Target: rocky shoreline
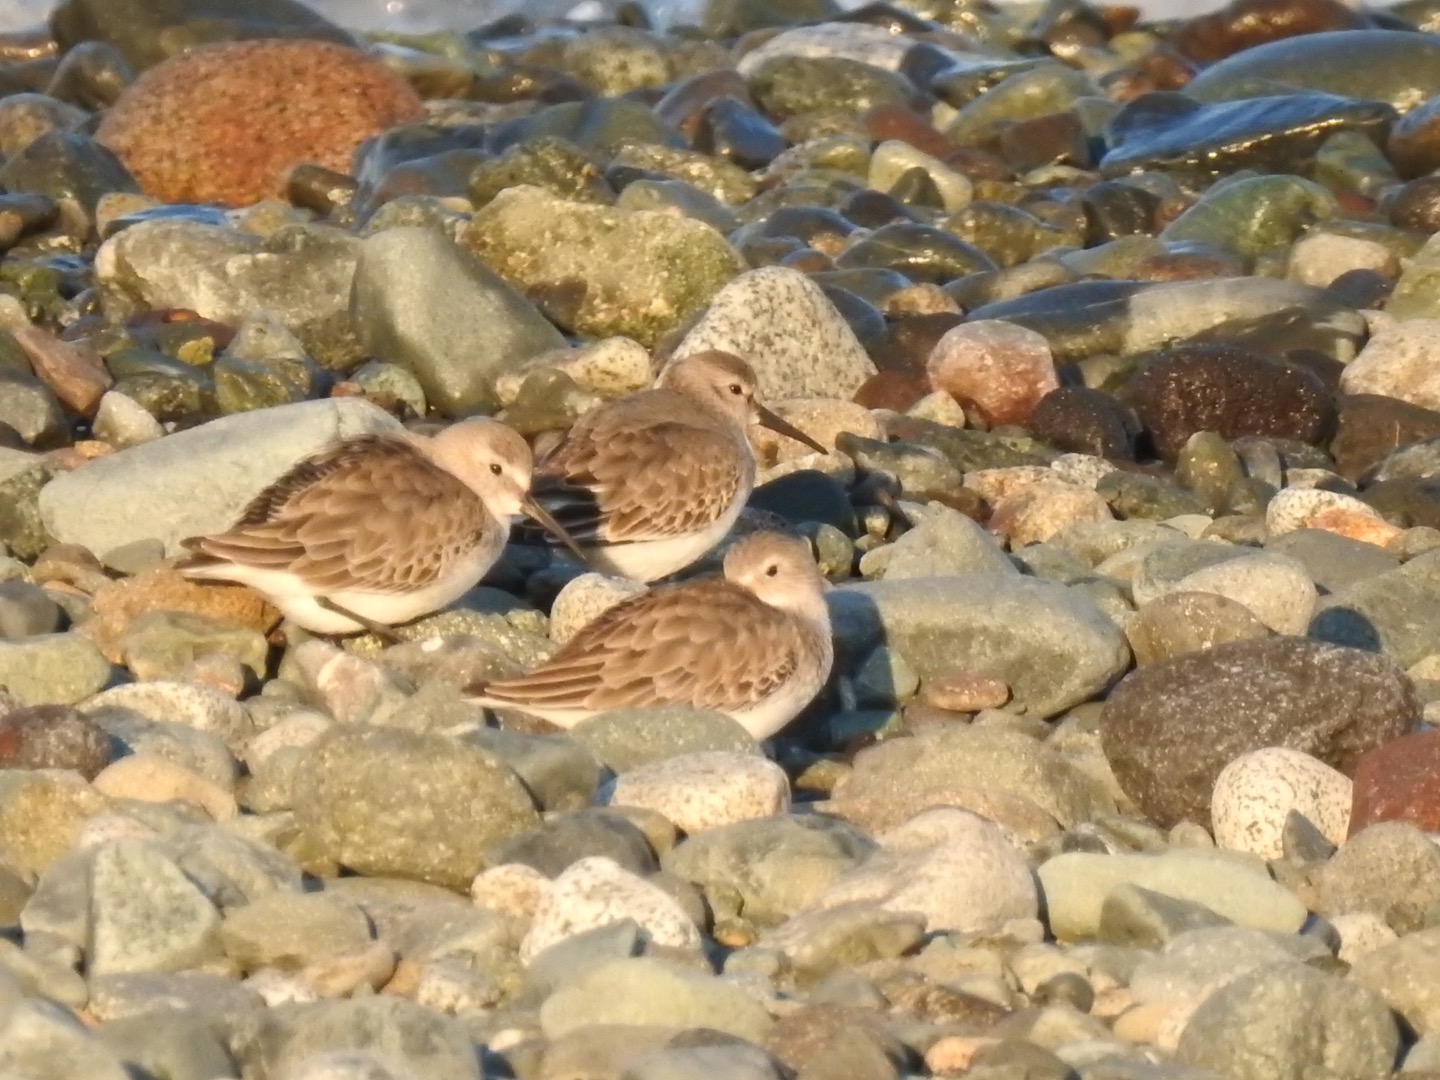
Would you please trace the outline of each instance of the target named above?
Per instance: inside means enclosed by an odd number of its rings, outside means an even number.
[[[290,1],[63,0],[44,34],[0,36],[0,1073],[36,1080],[875,1080],[962,1075],[991,1080],[1253,1080],[1440,1076],[1440,442],[1440,2],[1364,12],[1330,0],[1240,0],[1215,14],[1148,24],[1121,7],[903,0],[844,12],[830,0],[709,0],[698,25],[653,29],[639,4],[587,28],[512,18],[471,32],[359,37]],[[833,453],[757,430],[760,483],[736,532],[775,527],[807,538],[831,586],[836,677],[801,719],[763,746],[726,715],[681,709],[610,712],[564,732],[465,703],[459,687],[529,668],[607,607],[643,588],[515,549],[456,607],[399,628],[402,643],[309,638],[245,588],[187,582],[170,565],[182,538],[219,529],[286,466],[339,438],[495,414],[542,449],[596,403],[648,386],[663,359],[714,348],[750,359],[766,403]]]

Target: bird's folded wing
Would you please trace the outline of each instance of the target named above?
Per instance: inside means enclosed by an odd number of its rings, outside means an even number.
[[[583,628],[560,652],[527,674],[473,688],[470,692],[491,702],[563,709],[604,710],[681,703],[723,711],[742,710],[766,698],[795,673],[804,646],[794,621],[744,591],[718,580],[658,588],[614,607]]]
[[[745,482],[733,435],[721,429],[687,423],[681,420],[633,425],[613,415],[592,426],[581,426],[537,467],[531,493],[579,543],[621,543],[666,539],[703,529],[724,515]]]
[[[234,527],[223,533],[184,541],[193,565],[227,563],[291,573],[316,590],[353,589],[370,592],[401,592],[430,583],[473,546],[487,521],[482,503],[462,482],[401,441],[378,435],[356,439],[300,463],[255,498]]]

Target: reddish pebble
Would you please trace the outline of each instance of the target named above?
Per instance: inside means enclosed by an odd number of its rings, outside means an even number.
[[[1408,822],[1427,832],[1440,832],[1440,729],[1405,735],[1365,753],[1357,762],[1353,776],[1353,797],[1350,830],[1352,836],[1374,823],[1397,820]]]
[[[932,387],[949,393],[969,411],[973,408],[991,426],[1026,423],[1040,399],[1059,386],[1054,360],[1047,341],[1040,333],[1000,320],[984,320],[957,325],[942,336],[928,358],[927,371]]]
[[[984,709],[1001,707],[1009,700],[1010,690],[1006,683],[997,679],[979,676],[955,675],[927,682],[921,689],[920,698],[923,704],[951,712],[978,712]]]
[[[403,78],[358,50],[326,42],[272,39],[218,44],[199,48],[156,65],[128,87],[107,113],[97,132],[98,140],[118,155],[148,195],[169,203],[200,202],[243,207],[267,197],[284,198],[286,173],[297,164],[313,163],[348,174],[354,148],[380,131],[424,117],[423,101]]]

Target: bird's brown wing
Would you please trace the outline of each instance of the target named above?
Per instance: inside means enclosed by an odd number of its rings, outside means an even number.
[[[561,651],[527,674],[470,688],[469,693],[494,703],[562,709],[606,710],[682,703],[722,711],[742,710],[766,698],[794,674],[805,652],[804,634],[792,618],[766,605],[747,592],[718,578],[658,588],[613,607],[582,629]]]
[[[228,563],[295,574],[318,592],[351,589],[383,593],[402,592],[430,583],[473,547],[490,521],[481,501],[457,478],[429,461],[418,450],[399,440],[383,436],[362,436],[303,460],[254,498],[234,527],[224,533],[188,539],[182,545],[192,553],[181,569]]]
[[[697,531],[721,518],[741,492],[747,464],[733,434],[680,395],[667,391],[652,391],[607,405],[581,418],[564,441],[541,462],[532,481],[532,494],[580,544],[603,544],[665,539]],[[523,539],[534,542],[537,538],[528,531]]]

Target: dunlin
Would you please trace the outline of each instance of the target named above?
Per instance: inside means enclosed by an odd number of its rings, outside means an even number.
[[[599,713],[620,708],[683,704],[727,713],[759,740],[778,732],[814,698],[829,676],[834,653],[823,581],[805,541],[766,531],[743,538],[726,553],[721,575],[661,586],[612,607],[582,629],[555,655],[527,674],[471,687],[466,694],[488,707],[517,709],[566,728]]]
[[[497,560],[508,538],[511,515],[526,513],[569,543],[566,533],[527,494],[534,462],[524,438],[494,420],[473,419],[457,423],[428,438],[408,433],[354,438],[303,460],[254,498],[238,522],[226,532],[183,541],[190,553],[177,567],[189,578],[234,581],[262,593],[296,624],[319,634],[346,634],[365,629],[390,638],[386,628],[447,606],[472,587]]]
[[[532,489],[535,498],[573,536],[594,568],[640,581],[652,581],[685,568],[718,544],[735,523],[754,485],[756,466],[746,427],[754,421],[824,453],[825,448],[756,401],[756,376],[747,362],[731,354],[711,350],[669,362],[661,372],[654,387],[601,406],[581,417],[561,443],[538,463]]]

